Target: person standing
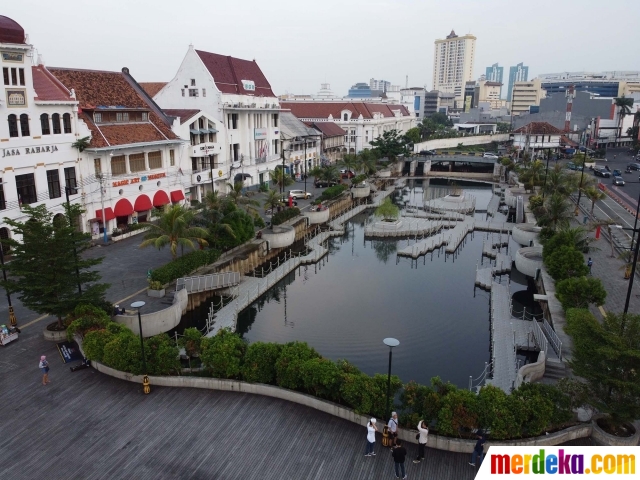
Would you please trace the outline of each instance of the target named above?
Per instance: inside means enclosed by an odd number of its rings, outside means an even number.
[[[412,462],[416,464],[421,462],[424,458],[425,445],[427,444],[428,440],[428,435],[429,431],[428,427],[422,419],[418,425],[418,429],[419,433],[418,438],[418,457]]]
[[[392,449],[395,445],[398,434],[398,419],[397,414],[394,410],[391,415],[391,418],[388,423],[389,432],[390,440],[390,445]]]
[[[486,433],[483,431],[477,431],[477,441],[472,454],[472,458],[470,463],[468,464],[475,467],[477,458],[479,459],[478,466],[480,466],[482,462],[484,455],[484,445],[486,442]]]
[[[589,269],[589,275],[592,275],[592,269],[593,261],[591,257],[589,257],[587,263],[587,265]]]
[[[400,439],[396,439],[396,447],[392,449],[392,455],[394,462],[395,474],[396,478],[401,478],[400,476],[401,474],[403,479],[406,479],[407,477],[404,464],[407,452]]]
[[[40,369],[43,374],[42,383],[44,385],[50,383],[49,378],[48,380],[49,365],[45,355],[42,355],[40,359],[39,366]]]
[[[365,456],[375,456],[374,450],[375,438],[375,433],[378,431],[376,425],[376,418],[371,418],[367,425],[367,444]]]

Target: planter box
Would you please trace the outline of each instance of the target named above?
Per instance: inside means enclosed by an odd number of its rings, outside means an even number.
[[[329,208],[325,208],[319,211],[304,210],[303,215],[309,218],[309,224],[320,224],[328,222],[330,217],[330,212]]]
[[[136,230],[125,233],[121,235],[115,236],[111,236],[111,240],[112,242],[116,242],[122,240],[123,240],[132,236],[138,235],[147,231],[148,229],[149,228],[145,228],[137,230]]]
[[[164,288],[160,290],[155,290],[149,289],[147,290],[147,294],[149,297],[156,298],[163,298],[165,295],[165,290]]]
[[[45,327],[43,334],[45,340],[58,343],[58,342],[62,342],[67,341],[67,334],[66,330],[60,331],[50,331]]]

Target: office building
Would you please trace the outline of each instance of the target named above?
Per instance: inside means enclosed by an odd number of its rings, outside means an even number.
[[[513,86],[515,82],[524,82],[528,81],[528,66],[524,66],[522,62],[514,66],[510,67],[509,72],[509,81],[507,91],[507,101],[511,102],[512,98],[512,94]]]
[[[485,79],[490,82],[501,83],[500,93],[500,97],[502,97],[503,72],[504,68],[496,63],[491,66],[486,68]]]
[[[347,97],[350,98],[372,98],[372,90],[369,85],[363,82],[360,82],[355,84],[349,89]]]
[[[617,97],[623,94],[630,94],[640,92],[640,71],[611,71],[609,72],[566,72],[538,75],[542,85],[549,95],[554,93],[565,92],[568,87],[573,86],[576,92],[587,91],[605,97]]]
[[[540,79],[536,79],[529,81],[515,82],[513,86],[511,109],[513,115],[518,115],[532,112],[530,107],[539,106],[542,98],[545,98],[546,94],[545,90],[542,87]]]
[[[470,34],[459,36],[452,30],[450,34],[444,39],[438,39],[434,43],[433,89],[445,93],[453,93],[457,104],[456,108],[462,108],[463,104],[465,82],[473,80],[473,72],[475,52],[475,45],[476,37]]]
[[[372,91],[374,90],[378,90],[383,92],[387,92],[388,91],[390,86],[391,86],[391,82],[383,80],[377,80],[373,78],[371,78],[369,84],[369,86]]]

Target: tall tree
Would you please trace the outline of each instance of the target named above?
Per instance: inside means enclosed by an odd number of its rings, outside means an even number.
[[[364,149],[359,153],[357,160],[357,164],[358,168],[363,174],[368,175],[375,173],[376,169],[376,165],[377,159],[375,155],[372,150],[368,149]]]
[[[573,211],[571,205],[565,196],[559,193],[554,193],[545,199],[542,213],[539,218],[538,224],[544,227],[548,227],[555,231],[562,227],[568,227],[570,222],[573,217]]]
[[[244,182],[235,182],[233,185],[228,182],[227,187],[228,191],[226,199],[241,209],[253,216],[258,215],[257,209],[254,207],[259,206],[259,202],[250,198],[243,193],[244,186]]]
[[[270,178],[273,181],[278,185],[278,188],[284,190],[285,187],[294,183],[294,181],[291,176],[287,174],[283,168],[278,168],[269,172]]]
[[[353,154],[345,154],[339,163],[339,166],[347,170],[348,171],[355,172],[358,164],[358,159],[357,155]]]
[[[620,97],[616,97],[613,102],[618,109],[618,118],[617,139],[617,143],[619,143],[622,132],[621,129],[623,120],[625,116],[631,114],[631,108],[635,100],[631,97],[626,98],[624,94]]]
[[[383,135],[370,142],[370,143],[374,148],[379,153],[380,157],[388,157],[392,159],[401,154],[407,153],[406,145],[404,139],[397,130],[393,129],[388,131],[383,132]]]
[[[20,299],[26,307],[38,313],[51,315],[57,317],[59,327],[62,327],[62,318],[74,310],[79,303],[90,303],[97,304],[104,301],[104,294],[109,285],[100,283],[100,273],[91,269],[103,261],[103,257],[90,259],[82,258],[82,253],[90,247],[90,235],[78,231],[69,219],[76,219],[83,213],[82,207],[75,204],[65,204],[66,218],[59,216],[54,217],[43,204],[33,208],[28,205],[22,207],[23,213],[29,218],[24,222],[5,218],[7,224],[12,227],[16,238],[22,238],[21,242],[11,239],[2,239],[2,245],[8,245],[12,250],[13,260],[5,266],[11,277],[3,284],[8,291],[17,292]],[[78,285],[81,286],[82,293],[78,293]]]
[[[606,194],[595,186],[592,185],[584,189],[584,194],[591,202],[590,216],[593,220],[594,216],[594,211],[596,202],[600,201],[606,198]]]
[[[278,207],[282,205],[282,194],[274,189],[270,189],[267,193],[264,202],[264,211],[271,209],[273,213]]]
[[[173,205],[168,211],[161,213],[157,223],[152,223],[138,224],[138,228],[148,227],[149,231],[144,235],[144,240],[140,245],[141,248],[152,246],[159,249],[169,245],[172,259],[177,259],[177,246],[196,249],[196,245],[204,246],[208,245],[206,238],[209,232],[205,228],[193,226],[194,218],[194,213],[179,205]]]

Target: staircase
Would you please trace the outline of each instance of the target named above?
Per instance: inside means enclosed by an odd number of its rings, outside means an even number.
[[[569,373],[565,363],[554,359],[547,359],[545,368],[545,372],[541,383],[550,384],[556,384],[560,379],[568,377]]]

